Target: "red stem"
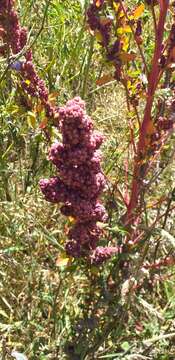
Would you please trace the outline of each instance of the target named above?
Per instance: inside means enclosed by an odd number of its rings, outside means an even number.
[[[159,72],[160,74],[159,60],[161,55],[163,38],[164,32],[164,27],[167,13],[169,4],[169,0],[164,0],[163,4],[160,8],[160,12],[159,19],[157,27],[155,48],[152,63],[152,67],[149,75],[148,84],[148,88],[147,99],[142,125],[141,124],[139,139],[137,147],[137,156],[135,159],[134,169],[133,176],[133,180],[131,188],[131,193],[130,200],[125,218],[125,224],[131,224],[135,218],[133,213],[137,206],[142,185],[142,181],[145,175],[146,169],[149,164],[141,161],[145,159],[147,148],[147,141],[149,134],[149,129],[152,123],[151,112],[155,94],[156,88],[158,84]]]

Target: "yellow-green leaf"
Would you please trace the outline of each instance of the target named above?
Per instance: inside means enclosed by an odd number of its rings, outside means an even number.
[[[36,116],[33,112],[29,111],[27,114],[27,120],[29,127],[33,128],[33,130],[36,126]]]
[[[93,32],[95,33],[95,36],[98,42],[102,43],[103,42],[103,38],[100,32],[101,31],[96,30],[98,31]]]
[[[117,29],[117,33],[118,35],[122,35],[126,33],[131,33],[132,31],[130,26],[128,25],[121,27]]]
[[[113,1],[113,7],[116,12],[118,11],[120,4],[118,2],[118,4],[114,2],[116,1]]]
[[[71,259],[67,257],[59,256],[56,261],[56,266],[60,267],[63,266],[67,266],[71,263]]]
[[[122,49],[123,51],[127,51],[129,46],[129,38],[125,35],[123,35],[121,41],[122,39],[123,46],[122,44]]]

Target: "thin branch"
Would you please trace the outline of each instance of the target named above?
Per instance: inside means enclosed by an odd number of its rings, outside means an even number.
[[[142,180],[145,176],[146,171],[149,164],[149,160],[144,162],[146,156],[147,148],[147,136],[149,136],[149,128],[152,122],[151,114],[156,88],[158,84],[157,82],[159,75],[160,71],[159,66],[159,60],[161,55],[163,38],[164,32],[164,28],[168,7],[169,1],[167,1],[159,15],[159,20],[157,30],[157,35],[155,45],[154,53],[152,61],[152,66],[148,82],[148,91],[146,104],[144,114],[143,121],[141,126],[138,144],[137,148],[137,152],[138,156],[136,157],[135,162],[133,181],[132,185],[130,202],[128,208],[125,220],[127,224],[131,223],[133,219],[133,213],[137,206],[140,193],[142,185]]]
[[[120,4],[125,16],[128,21],[130,27],[136,43],[140,53],[140,55],[142,59],[147,77],[148,79],[149,73],[148,68],[146,62],[142,48],[139,43],[135,34],[135,32],[127,13],[127,12],[122,2],[122,0],[119,0]]]
[[[154,6],[151,2],[151,9],[153,18],[154,26],[155,34],[157,37],[156,33],[157,35],[157,23],[156,16],[154,8]]]

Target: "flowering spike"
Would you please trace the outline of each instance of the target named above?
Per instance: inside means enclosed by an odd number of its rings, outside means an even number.
[[[49,159],[56,167],[58,172],[58,176],[47,180],[40,180],[40,184],[41,190],[45,196],[46,200],[52,202],[62,203],[61,209],[61,213],[66,216],[73,216],[76,220],[74,225],[70,230],[68,234],[68,240],[65,247],[67,254],[74,257],[85,256],[89,256],[90,252],[95,249],[101,233],[101,230],[96,221],[104,222],[108,218],[104,207],[99,200],[99,196],[105,187],[106,183],[105,177],[100,167],[101,155],[99,148],[104,139],[101,134],[93,130],[93,126],[92,119],[85,113],[85,103],[78,96],[72,100],[68,101],[66,106],[59,109],[59,123],[58,125],[61,130],[62,136],[62,143],[57,142],[52,145],[49,152]]]

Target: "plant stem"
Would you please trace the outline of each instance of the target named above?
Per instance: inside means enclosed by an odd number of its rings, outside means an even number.
[[[84,99],[86,94],[87,86],[88,77],[91,63],[92,58],[93,54],[94,44],[94,38],[95,37],[91,36],[90,41],[90,45],[89,52],[88,56],[87,63],[85,70],[83,85],[81,97]]]
[[[136,210],[142,185],[142,180],[144,179],[148,165],[149,164],[148,159],[145,163],[146,158],[147,148],[147,143],[149,135],[149,129],[152,123],[151,112],[153,104],[156,88],[158,84],[159,73],[160,71],[159,64],[159,60],[161,55],[163,38],[164,32],[164,27],[169,4],[169,0],[164,2],[163,8],[161,8],[157,28],[155,47],[154,53],[152,61],[152,67],[149,75],[148,82],[148,88],[147,99],[144,114],[143,121],[141,125],[139,139],[137,147],[137,156],[135,157],[135,161],[133,175],[133,180],[131,188],[131,193],[130,200],[124,222],[130,225],[133,221],[133,214],[134,210]]]

